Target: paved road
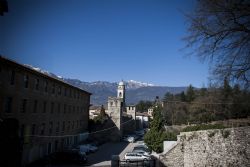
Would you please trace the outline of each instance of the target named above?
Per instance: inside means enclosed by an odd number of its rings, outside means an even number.
[[[90,154],[88,156],[88,161],[87,165],[92,166],[106,166],[111,165],[111,159],[112,155],[119,155],[119,156],[121,160],[124,159],[125,153],[127,152],[131,152],[136,144],[137,145],[139,144],[137,143],[136,143],[118,142],[116,143],[107,143],[99,147],[98,151],[96,153]]]
[[[114,143],[110,142],[111,143],[106,143],[100,146],[96,152],[88,155],[88,163],[83,165],[49,165],[45,167],[70,167],[89,166],[100,166],[98,167],[110,166],[111,164],[111,159],[112,155],[119,155],[119,156],[121,160],[124,159],[124,156],[126,152],[130,152],[133,150],[134,146],[138,144],[138,143],[119,142]]]
[[[102,166],[111,165],[111,159],[112,155],[121,155],[120,157],[124,156],[125,152],[128,152],[125,150],[130,150],[131,148],[131,144],[133,143],[121,142],[117,142],[115,143],[106,143],[102,145],[99,147],[97,152],[93,153],[88,155],[88,161],[87,165],[92,166]]]

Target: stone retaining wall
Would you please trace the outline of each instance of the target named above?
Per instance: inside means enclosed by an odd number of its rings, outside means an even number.
[[[178,144],[171,150],[160,158],[163,164],[168,167],[174,167],[183,166],[188,167],[211,166],[221,166],[225,167],[230,166],[250,166],[250,126],[244,127],[223,129],[209,130],[190,132],[182,132],[178,137]]]

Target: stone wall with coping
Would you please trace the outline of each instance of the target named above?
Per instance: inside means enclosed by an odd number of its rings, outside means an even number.
[[[250,126],[246,126],[248,127],[244,127],[221,129],[209,130],[190,132],[182,132],[178,137],[178,144],[166,154],[162,155],[160,159],[164,165],[170,167],[175,166],[173,167],[183,166],[188,167],[211,166],[250,166]]]

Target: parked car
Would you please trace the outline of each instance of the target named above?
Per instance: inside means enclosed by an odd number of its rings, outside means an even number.
[[[86,146],[87,146],[90,152],[96,152],[98,149],[98,147],[91,144],[87,144]]]
[[[133,143],[138,139],[138,136],[134,135],[127,135],[129,136],[124,136],[123,140],[128,142]]]
[[[54,164],[69,163],[82,164],[87,162],[87,157],[85,153],[81,153],[77,150],[65,150],[67,151],[56,152],[52,154],[51,154],[49,159],[50,163]]]
[[[144,136],[144,130],[138,130],[140,131],[135,131],[135,134],[141,137]]]
[[[151,152],[149,148],[145,145],[138,145],[134,147],[132,152],[137,153],[139,153],[145,155],[150,156]]]
[[[90,144],[85,144],[83,145],[79,145],[75,148],[77,149],[81,152],[85,152],[86,154],[97,151],[98,149],[98,147]]]
[[[124,159],[127,161],[146,161],[151,159],[150,156],[145,155],[138,153],[132,152],[128,152],[127,154],[126,152]]]

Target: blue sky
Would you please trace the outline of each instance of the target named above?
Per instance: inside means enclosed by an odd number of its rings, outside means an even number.
[[[75,78],[85,81],[96,81],[100,80],[107,81],[116,82],[122,79],[127,80],[131,79],[151,83],[158,85],[173,86],[185,86],[191,84],[197,87],[200,87],[208,82],[208,65],[200,62],[196,57],[186,57],[188,50],[182,50],[186,45],[181,39],[186,35],[187,21],[181,12],[190,12],[194,6],[193,0],[94,0],[21,0],[23,1],[8,0],[9,6],[9,12],[0,18],[0,54],[24,64],[29,64],[68,78]]]

